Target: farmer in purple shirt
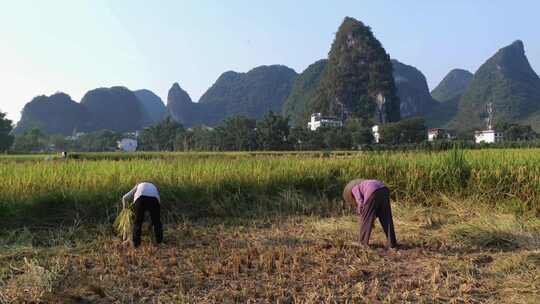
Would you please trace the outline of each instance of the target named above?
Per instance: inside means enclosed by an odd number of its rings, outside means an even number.
[[[358,214],[361,219],[360,236],[360,242],[367,247],[375,218],[378,217],[387,239],[387,248],[397,248],[397,242],[395,234],[391,210],[389,190],[382,181],[374,180],[365,180],[357,179],[348,183],[344,188],[343,197],[345,201],[355,206]]]

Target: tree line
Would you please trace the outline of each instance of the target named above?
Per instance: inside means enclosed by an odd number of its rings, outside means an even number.
[[[423,118],[411,118],[381,125],[379,133],[380,140],[378,145],[374,145],[374,136],[369,122],[361,119],[348,119],[342,128],[328,127],[320,127],[315,132],[303,127],[290,127],[289,118],[269,111],[260,121],[242,116],[235,116],[227,118],[216,127],[200,126],[187,129],[169,117],[139,132],[138,137],[138,150],[151,151],[237,151],[338,150],[394,150],[405,149],[444,150],[451,146],[447,140],[440,139],[433,143],[427,143],[427,128]],[[8,151],[18,153],[65,151],[97,152],[117,150],[117,142],[123,138],[133,136],[104,130],[68,137],[59,134],[47,135],[35,128],[15,137],[11,135],[12,123],[0,112],[0,151]],[[510,142],[528,140],[528,147],[538,136],[531,127],[512,124],[503,124],[498,127],[505,130]],[[471,144],[472,134],[460,134],[459,138],[465,147]],[[509,142],[502,145],[517,146]]]

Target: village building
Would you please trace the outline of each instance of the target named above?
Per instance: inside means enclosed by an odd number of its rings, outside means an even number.
[[[482,143],[496,143],[500,142],[504,140],[504,133],[500,131],[490,129],[490,130],[475,131],[474,138],[475,136],[475,143],[479,144]]]
[[[130,138],[138,138],[140,134],[140,131],[137,130],[135,131],[124,133],[124,135]]]
[[[321,113],[315,113],[311,115],[311,119],[308,123],[308,128],[312,131],[316,131],[318,128],[323,127],[341,127],[343,126],[343,122],[335,117],[328,116],[324,116],[323,117]]]
[[[474,135],[476,144],[483,143],[496,143],[500,142],[504,140],[504,135],[502,131],[496,130],[493,127],[494,117],[493,113],[494,113],[493,105],[490,101],[487,106],[487,112],[488,116],[487,121],[487,129],[485,130],[475,131]]]
[[[212,131],[216,128],[214,128],[203,124],[197,127],[199,128],[206,131]],[[191,132],[195,130],[194,126],[189,128],[186,130]]]
[[[378,125],[374,125],[372,128],[372,132],[374,140],[374,143],[379,143],[380,141],[380,126]]]
[[[66,137],[66,140],[75,141],[79,139],[81,139],[79,138],[86,134],[87,133],[81,132],[75,132],[73,135],[69,136]]]
[[[454,138],[452,132],[446,129],[438,128],[431,128],[429,129],[428,130],[428,141],[443,140],[449,140]]]
[[[136,139],[130,138],[124,138],[117,142],[118,148],[119,149],[125,152],[132,152],[136,151],[138,145],[138,141]]]

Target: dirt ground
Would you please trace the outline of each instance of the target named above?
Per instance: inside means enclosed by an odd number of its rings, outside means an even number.
[[[37,303],[540,303],[540,223],[538,219],[521,218],[488,210],[463,211],[462,207],[432,208],[408,207],[394,203],[394,215],[400,250],[394,252],[383,249],[384,236],[377,222],[370,248],[364,248],[357,241],[358,219],[353,216],[315,217],[279,217],[263,219],[217,219],[194,222],[186,220],[166,225],[165,244],[158,247],[153,245],[149,236],[151,230],[146,226],[142,248],[134,249],[121,242],[107,226],[89,228],[82,225],[59,231],[55,230],[42,234],[25,230],[3,234],[0,258],[0,303],[32,302]]]

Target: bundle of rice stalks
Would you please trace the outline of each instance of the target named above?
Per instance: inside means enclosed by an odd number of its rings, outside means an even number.
[[[114,224],[119,236],[121,236],[123,240],[127,240],[131,237],[131,233],[134,215],[132,208],[128,207],[124,208],[123,208],[116,219]]]

